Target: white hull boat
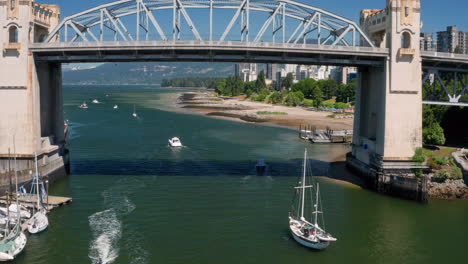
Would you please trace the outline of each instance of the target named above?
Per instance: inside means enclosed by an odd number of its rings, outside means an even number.
[[[22,206],[19,206],[20,216],[22,218],[28,219],[31,218],[31,212],[26,208]],[[18,211],[18,206],[15,204],[11,204],[9,207],[9,211],[15,213],[19,212]]]
[[[333,242],[337,240],[320,227],[318,215],[323,213],[321,210],[321,202],[319,194],[319,184],[307,179],[306,175],[308,171],[307,162],[307,149],[304,155],[303,174],[299,182],[300,186],[296,187],[295,186],[296,198],[293,204],[293,210],[290,214],[289,219],[289,225],[291,233],[295,241],[306,247],[316,249],[325,249]],[[312,220],[310,221],[305,218],[305,215],[311,215]],[[321,220],[323,227],[324,225],[323,214]],[[310,208],[310,213],[305,211]],[[306,193],[309,189],[309,192],[306,196]],[[309,203],[309,207],[305,205]],[[305,200],[307,196],[309,199]],[[312,192],[314,189],[315,193]]]
[[[118,109],[118,105],[114,105],[113,109]]]
[[[173,147],[182,147],[182,144],[179,138],[175,137],[172,137],[174,138],[168,140],[170,146]]]
[[[84,102],[81,104],[80,104],[79,108],[84,109],[88,109],[88,105]]]
[[[97,104],[101,103],[96,99],[95,98],[92,102],[92,103]]]
[[[22,252],[27,242],[27,239],[25,235],[21,230],[19,226],[17,226],[12,230],[14,230],[11,234],[4,239],[5,240],[0,241],[0,261],[9,261],[14,260],[15,257]]]
[[[49,222],[46,214],[45,211],[41,210],[35,213],[31,219],[29,219],[28,224],[28,232],[32,234],[34,234],[39,233],[45,230],[48,226]]]

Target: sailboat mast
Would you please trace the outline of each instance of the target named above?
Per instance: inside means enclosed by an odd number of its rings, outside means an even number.
[[[39,210],[40,203],[39,198],[40,200],[39,191],[39,173],[38,168],[37,155],[35,151],[35,162],[36,178],[36,184],[37,200],[37,210]]]
[[[301,221],[304,217],[304,211],[305,193],[305,183],[306,177],[307,159],[307,149],[305,149],[304,158],[304,162],[302,186],[301,189],[302,189],[301,214]]]
[[[315,225],[317,228],[317,221],[318,213],[319,207],[318,209],[319,204],[318,206],[319,190],[319,183],[317,182],[316,200],[315,207],[315,218],[314,223],[315,221]]]
[[[16,199],[16,205],[17,211],[18,223],[20,223],[20,210],[19,201],[18,186],[17,169],[17,162],[15,141],[15,137],[13,137],[13,147],[15,155],[14,158],[14,167],[15,181]]]

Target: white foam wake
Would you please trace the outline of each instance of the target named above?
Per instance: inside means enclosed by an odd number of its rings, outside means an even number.
[[[118,242],[121,236],[122,228],[121,222],[120,222],[114,209],[110,209],[93,214],[89,218],[89,224],[93,234],[93,239],[90,246],[90,252],[89,256],[93,264],[110,264],[117,258],[119,253]]]

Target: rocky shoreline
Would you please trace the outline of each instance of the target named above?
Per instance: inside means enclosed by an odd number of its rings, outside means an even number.
[[[463,199],[468,200],[468,187],[462,179],[458,180],[447,180],[443,183],[439,183],[430,181],[428,183],[428,193],[430,198],[443,199]]]

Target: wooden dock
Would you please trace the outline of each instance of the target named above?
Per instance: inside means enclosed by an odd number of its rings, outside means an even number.
[[[302,125],[299,129],[299,137],[305,140],[309,140],[313,143],[347,143],[351,142],[353,134],[353,130],[333,130],[329,128],[325,130],[319,130],[312,126],[308,126],[302,127]]]
[[[50,210],[59,207],[72,202],[72,198],[71,197],[49,196],[45,200],[44,198],[43,203],[49,211]],[[35,208],[37,204],[37,197],[35,196],[20,196],[19,198],[20,204],[28,208]],[[7,202],[7,196],[4,196],[0,197],[0,204],[6,204]],[[14,203],[14,201],[11,202]]]

